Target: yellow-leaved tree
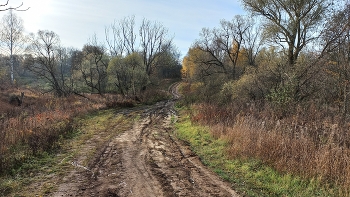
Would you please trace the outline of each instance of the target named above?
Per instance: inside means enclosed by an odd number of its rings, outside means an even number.
[[[187,54],[184,58],[183,60],[181,74],[182,72],[182,77],[187,79],[188,80],[192,80],[192,81],[197,79],[200,78],[201,62],[202,59],[205,58],[206,54],[203,51],[196,47],[191,47],[193,48],[190,48]]]

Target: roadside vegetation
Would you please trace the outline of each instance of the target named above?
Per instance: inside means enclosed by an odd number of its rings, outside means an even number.
[[[205,131],[191,134],[191,129],[187,129],[188,135],[187,140],[192,141],[206,135],[208,139],[202,139],[200,143],[194,142],[194,146],[199,146],[198,150],[206,150],[208,145],[214,142],[213,149],[221,143],[222,149],[218,151],[227,158],[220,165],[219,173],[230,179],[237,189],[248,195],[259,196],[260,188],[263,196],[349,196],[350,170],[349,101],[350,36],[349,14],[350,4],[343,2],[333,4],[328,1],[322,0],[297,2],[268,0],[264,1],[242,0],[242,4],[251,15],[247,16],[237,15],[231,20],[222,20],[217,28],[204,28],[184,58],[182,72],[185,83],[181,87],[183,98],[177,105],[188,109],[187,116],[192,125],[207,127]],[[239,166],[237,170],[226,166],[225,162],[232,162],[232,166]],[[202,158],[210,158],[211,153],[203,153]],[[253,171],[234,173],[243,169]],[[282,185],[276,186],[279,181]],[[259,173],[264,173],[260,178]],[[270,185],[264,185],[264,181]]]
[[[83,167],[89,167],[89,163],[96,153],[111,137],[131,128],[135,117],[131,115],[129,116],[124,116],[114,109],[101,110],[83,115],[73,118],[72,124],[74,128],[70,131],[69,135],[65,134],[63,139],[56,142],[60,146],[54,150],[41,151],[35,155],[28,156],[20,163],[10,169],[11,173],[5,173],[1,176],[0,187],[0,196],[31,196],[36,195],[43,196],[57,190],[57,182],[62,182],[62,178],[68,174],[65,173],[75,168],[82,170],[87,170]],[[79,161],[80,168],[73,165],[75,161]],[[94,138],[94,136],[99,136],[99,138]]]
[[[283,140],[273,132],[269,134],[264,131],[263,134],[254,130],[260,128],[243,121],[232,127],[224,127],[221,125],[205,125],[193,120],[192,114],[194,109],[182,107],[177,109],[180,111],[180,118],[176,124],[176,131],[177,137],[189,143],[196,154],[200,157],[202,162],[224,179],[231,183],[233,188],[240,194],[246,196],[349,196],[347,185],[337,184],[329,179],[324,178],[319,174],[300,173],[292,171],[293,169],[297,169],[301,164],[297,166],[292,166],[295,162],[288,165],[289,169],[281,170],[276,164],[282,165],[281,162],[277,163],[266,162],[266,158],[271,159],[274,154],[277,154],[277,151],[281,151],[275,159],[284,158],[287,151],[286,148],[291,148],[290,152],[298,151],[299,148],[304,151],[304,146],[298,147],[286,147],[284,151],[272,148],[284,145],[289,146],[290,144]],[[264,151],[266,155],[272,155],[267,157],[261,157],[252,154],[258,152],[260,153]],[[319,155],[319,157],[325,158],[329,155]],[[296,145],[301,145],[299,141]],[[261,139],[266,137],[268,140]],[[259,143],[255,140],[261,140]],[[340,160],[336,157],[335,160]]]

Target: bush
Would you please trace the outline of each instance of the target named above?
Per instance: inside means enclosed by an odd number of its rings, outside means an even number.
[[[141,99],[142,103],[149,105],[153,104],[160,101],[166,100],[171,98],[171,96],[168,91],[153,89],[148,89],[150,90],[146,90],[141,96]]]
[[[72,120],[68,120],[66,121],[62,121],[46,128],[40,127],[36,128],[31,132],[27,138],[27,143],[29,147],[33,154],[34,155],[41,151],[45,151],[46,152],[54,149],[59,147],[58,143],[61,136],[66,136],[71,132],[73,131]]]
[[[130,99],[123,98],[125,99],[114,99],[106,101],[106,107],[109,108],[119,108],[117,107],[126,108],[130,108],[135,106],[135,100],[128,98]]]
[[[224,103],[231,103],[233,102],[239,105],[240,105],[253,102],[257,100],[261,100],[264,99],[264,91],[261,87],[261,84],[258,84],[258,80],[256,75],[252,73],[248,73],[244,75],[239,79],[235,81],[231,81],[227,82],[223,85],[220,93],[221,97],[221,102]]]
[[[279,118],[286,117],[287,115],[292,113],[295,105],[295,102],[293,96],[293,89],[294,88],[289,85],[285,85],[287,86],[280,86],[279,88],[275,89],[272,90],[268,96],[267,94],[267,99],[272,107],[272,109]]]

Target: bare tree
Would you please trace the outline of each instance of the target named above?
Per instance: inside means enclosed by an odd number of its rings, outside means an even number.
[[[64,88],[66,94],[69,94],[74,88],[74,82],[72,77],[73,73],[73,56],[75,49],[71,48],[68,48],[60,46],[58,48],[57,46],[56,59],[58,72],[59,76],[58,77],[62,87]]]
[[[244,7],[253,13],[261,16],[267,20],[265,26],[266,37],[270,38],[284,48],[286,43],[286,48],[288,60],[288,65],[293,65],[295,64],[300,53],[305,46],[315,40],[318,36],[318,29],[325,15],[330,4],[328,0],[306,0],[304,1],[294,0],[242,0]]]
[[[135,52],[137,50],[136,46],[136,42],[135,25],[135,18],[136,17],[132,16],[131,17],[127,17],[118,22],[116,21],[109,27],[105,28],[105,31],[106,41],[109,48],[110,54],[113,56],[124,55],[128,55]]]
[[[243,46],[245,50],[244,56],[245,55],[246,56],[248,65],[252,66],[257,67],[256,60],[257,55],[259,54],[260,50],[263,45],[263,42],[260,31],[261,26],[256,23],[253,19],[248,18],[248,15],[246,18],[248,25],[246,30],[244,33],[244,39]]]
[[[83,56],[80,63],[80,68],[82,75],[84,81],[87,86],[91,88],[92,93],[95,89],[99,94],[103,94],[105,90],[107,82],[107,71],[109,60],[106,55],[106,50],[105,46],[99,43],[98,42],[96,35],[94,35],[88,44],[84,46],[82,53]]]
[[[161,56],[172,44],[172,39],[167,38],[168,30],[161,24],[156,22],[152,22],[148,20],[144,19],[143,20],[139,31],[140,33],[140,40],[141,50],[146,71],[146,73],[150,76],[155,68],[158,66],[157,61],[157,57]]]
[[[67,92],[65,88],[64,83],[62,80],[62,72],[60,64],[60,55],[62,51],[60,51],[60,40],[57,34],[51,31],[43,30],[39,30],[36,36],[31,34],[31,43],[28,49],[34,56],[34,62],[27,67],[28,69],[40,78],[42,78],[49,82],[51,89],[50,91],[54,91],[56,95],[60,97],[62,96],[66,96]]]
[[[157,22],[152,22],[144,18],[139,29],[139,34],[137,35],[135,31],[135,16],[130,17],[126,17],[120,21],[116,21],[109,27],[105,28],[106,41],[109,48],[109,51],[112,56],[127,56],[134,53],[141,52],[143,57],[144,66],[147,73],[150,76],[156,67],[159,66],[158,57],[159,57],[166,53],[172,44],[172,39],[168,39],[168,30],[161,24]]]
[[[0,4],[0,11],[14,10],[17,11],[26,11],[31,7],[25,8],[27,9],[22,9],[23,3],[23,1],[19,6],[13,7],[7,7],[9,3],[9,0],[7,0],[5,4]]]
[[[233,79],[236,79],[238,76],[237,69],[238,59],[242,51],[247,35],[251,37],[251,32],[247,32],[252,30],[253,23],[246,18],[238,15],[231,21],[221,20],[221,27],[212,29],[204,28],[200,34],[201,38],[195,42],[195,47],[201,50],[206,53],[208,57],[204,58],[199,58],[195,61],[201,65],[207,67],[205,70],[216,73],[222,73],[228,76]],[[207,72],[207,75],[211,75],[211,73]],[[253,50],[252,46],[249,47]],[[249,46],[248,42],[246,46]],[[254,38],[248,37],[250,39]]]
[[[343,120],[345,120],[349,110],[349,102],[350,74],[349,70],[350,68],[350,4],[345,4],[343,9],[335,12],[329,20],[323,33],[323,42],[322,42],[325,46],[322,52],[324,57],[325,56],[330,64],[325,68],[337,82],[338,86],[333,89],[338,89],[340,100],[342,100],[342,108]]]
[[[24,30],[23,23],[22,19],[18,17],[15,13],[12,12],[12,10],[9,10],[9,13],[2,18],[1,30],[0,35],[1,45],[4,51],[8,53],[10,56],[10,62],[11,70],[10,68],[11,76],[11,80],[13,83],[14,79],[14,55],[17,55],[24,50],[24,45],[26,41],[24,36],[23,33]]]

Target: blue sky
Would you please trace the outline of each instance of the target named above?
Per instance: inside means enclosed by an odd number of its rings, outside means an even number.
[[[197,39],[202,28],[207,27],[211,28],[218,26],[221,19],[231,20],[235,15],[241,14],[245,14],[239,1],[240,0],[142,0],[44,0],[10,0],[9,5],[14,7],[23,3],[23,8],[30,7],[29,11],[16,13],[23,19],[25,28],[27,33],[31,32],[35,33],[39,30],[49,30],[53,31],[59,35],[62,45],[68,47],[73,47],[81,49],[83,46],[94,33],[99,37],[101,41],[104,41],[104,29],[114,21],[119,20],[125,17],[134,15],[136,22],[140,22],[144,18],[162,23],[169,31],[169,35],[174,37],[175,44],[184,56],[193,42]],[[0,4],[6,3],[6,0],[0,0]],[[0,12],[0,17],[4,16],[4,12]]]

